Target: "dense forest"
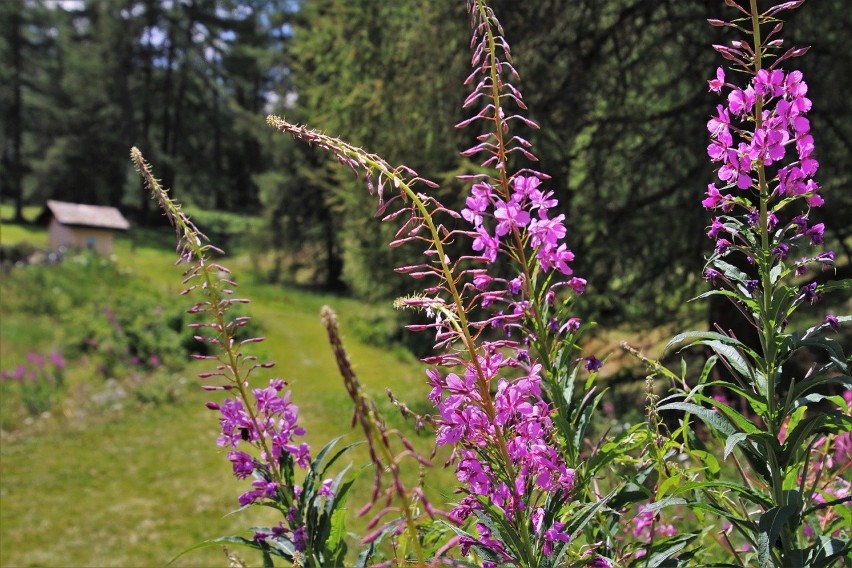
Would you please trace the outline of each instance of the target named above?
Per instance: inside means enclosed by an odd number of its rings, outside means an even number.
[[[255,245],[272,254],[270,279],[287,279],[292,258],[310,269],[314,282],[372,299],[404,293],[408,281],[389,277],[402,252],[385,247],[391,228],[372,219],[373,206],[360,181],[326,157],[270,131],[263,118],[274,112],[351,141],[442,184],[444,202],[460,203],[465,187],[454,175],[475,167],[459,154],[470,134],[453,126],[464,119],[469,32],[463,1],[423,0],[5,0],[0,3],[0,107],[2,111],[2,200],[16,209],[52,198],[120,206],[142,224],[161,219],[128,164],[128,148],[139,146],[178,198],[197,207],[255,215],[262,220],[254,232]],[[539,0],[534,2],[494,1],[512,48],[530,115],[542,128],[527,133],[566,215],[578,273],[590,280],[586,312],[610,323],[650,324],[683,310],[683,301],[699,287],[703,258],[712,244],[703,234],[709,218],[699,203],[713,176],[705,125],[717,102],[706,87],[721,59],[709,46],[724,41],[727,30],[706,23],[722,10],[723,0]],[[848,190],[852,122],[848,100],[852,77],[851,20],[845,1],[811,1],[790,16],[784,35],[791,44],[812,46],[801,65],[813,100],[811,119],[821,169],[818,177],[830,206],[820,210],[841,271],[850,267],[852,195]]]

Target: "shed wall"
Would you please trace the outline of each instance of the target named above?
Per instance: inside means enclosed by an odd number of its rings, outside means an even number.
[[[55,247],[63,246],[71,248],[84,249],[91,249],[105,255],[111,254],[113,247],[113,234],[112,230],[84,227],[66,226],[59,223],[56,219],[52,217],[48,229],[50,246]]]

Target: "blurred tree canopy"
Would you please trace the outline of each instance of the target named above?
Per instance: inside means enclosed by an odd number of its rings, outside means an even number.
[[[371,219],[375,204],[360,182],[323,155],[267,131],[263,116],[273,111],[353,142],[442,183],[442,201],[458,205],[465,187],[453,177],[474,167],[458,155],[478,133],[452,126],[467,117],[460,107],[467,91],[469,29],[463,1],[403,0],[5,0],[0,5],[0,101],[2,105],[2,195],[5,203],[39,202],[49,197],[135,207],[144,221],[149,202],[127,168],[126,149],[138,144],[182,200],[203,207],[262,215],[263,226],[256,236],[259,245],[275,254],[269,278],[285,279],[284,260],[310,270],[315,281],[371,298],[394,296],[410,288],[408,281],[394,277],[391,268],[417,252],[386,248],[394,228]],[[706,122],[717,103],[705,84],[721,61],[710,45],[726,41],[726,30],[707,25],[706,18],[734,16],[721,0],[539,0],[532,2],[493,0],[515,57],[529,114],[543,129],[517,133],[530,139],[567,216],[577,272],[591,282],[585,311],[605,321],[651,324],[683,311],[683,301],[699,288],[702,260],[711,243],[703,234],[709,218],[699,203],[714,174],[706,152]],[[843,2],[810,1],[788,15],[784,35],[788,44],[813,46],[807,57],[792,63],[803,70],[814,105],[810,115],[821,169],[818,175],[829,206],[820,211],[842,265],[850,266],[852,195],[846,190],[852,130],[848,99],[852,74],[851,17]]]
[[[130,145],[139,145],[157,165],[165,183],[188,201],[209,208],[252,210],[260,205],[252,174],[262,169],[264,157],[260,144],[264,113],[292,91],[286,57],[292,15],[299,5],[289,0],[5,0],[0,5],[2,69],[4,198],[37,202],[50,198],[134,206],[145,211],[150,200],[129,174],[126,155]]]

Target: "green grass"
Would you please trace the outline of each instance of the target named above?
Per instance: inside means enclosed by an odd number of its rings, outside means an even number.
[[[22,242],[27,242],[35,246],[40,247],[47,246],[47,232],[42,228],[29,225],[21,225],[17,224],[3,223],[0,227],[0,242],[7,245],[16,244]]]
[[[232,478],[224,451],[216,447],[217,415],[203,407],[205,401],[216,397],[192,388],[175,405],[143,406],[127,403],[125,410],[79,421],[75,416],[55,418],[55,427],[3,439],[0,462],[0,566],[160,566],[185,549],[201,541],[272,521],[267,510],[254,509],[226,517],[247,485]],[[383,394],[388,385],[403,399],[422,401],[426,391],[421,367],[389,350],[372,347],[347,338],[345,322],[359,317],[371,308],[353,300],[248,282],[237,273],[241,294],[256,300],[249,308],[260,323],[267,340],[257,351],[278,363],[273,372],[255,379],[260,384],[273,375],[289,381],[311,444],[316,449],[335,436],[350,431],[351,410],[319,319],[319,308],[327,303],[338,311],[355,369],[393,426],[404,424]],[[192,299],[177,296],[181,270],[175,264],[171,231],[132,231],[118,240],[114,251],[119,263],[153,288],[174,292],[174,301],[189,306]],[[50,319],[3,316],[0,328],[3,364],[28,350],[48,348],[61,333]],[[228,563],[219,548],[211,548],[181,557],[178,566],[224,566]],[[43,238],[43,231],[4,223],[0,232],[2,244]],[[370,494],[371,474],[363,475],[350,502],[356,511]],[[436,487],[446,486],[450,472],[437,471],[431,484]],[[364,447],[351,454],[356,464],[366,463]],[[193,373],[203,368],[195,363],[184,374],[196,385]],[[224,260],[229,267],[246,265],[239,257]],[[428,453],[430,436],[414,441]],[[251,565],[258,565],[260,559],[238,550]],[[354,432],[346,440],[358,440]],[[408,478],[416,478],[415,467]]]

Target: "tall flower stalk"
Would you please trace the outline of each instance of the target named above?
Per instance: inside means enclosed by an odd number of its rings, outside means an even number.
[[[210,330],[195,337],[199,341],[211,345],[215,354],[193,356],[216,365],[215,370],[199,374],[201,379],[218,379],[221,384],[204,386],[210,392],[222,391],[229,395],[221,402],[208,402],[207,408],[219,412],[221,432],[216,444],[227,449],[234,476],[240,479],[252,478],[251,489],[238,496],[240,508],[255,505],[276,508],[284,519],[273,527],[255,527],[251,539],[238,536],[216,538],[189,549],[226,543],[240,544],[261,551],[265,565],[272,566],[272,556],[282,557],[300,566],[323,566],[342,562],[346,551],[344,538],[345,501],[353,481],[347,474],[348,467],[334,477],[323,478],[333,463],[352,446],[348,446],[328,457],[337,439],[326,445],[312,461],[308,443],[297,441],[306,432],[298,423],[298,411],[282,378],[270,379],[267,388],[251,388],[249,378],[256,370],[273,367],[271,363],[260,363],[255,356],[245,354],[246,347],[264,340],[259,337],[238,340],[236,334],[250,319],[245,316],[230,316],[230,309],[249,300],[233,297],[235,284],[228,269],[210,259],[212,253],[221,253],[170,198],[137,148],[131,150],[132,162],[177,233],[179,264],[186,264],[183,294],[202,296],[189,311],[208,316],[205,323],[190,324],[198,330]],[[297,469],[305,470],[304,476],[296,474]]]
[[[371,532],[362,539],[362,544],[370,546],[386,534],[398,537],[403,533],[407,535],[418,566],[425,566],[427,558],[420,540],[418,521],[424,519],[434,519],[437,513],[424,493],[421,487],[407,488],[402,480],[401,471],[405,458],[410,458],[424,467],[431,467],[432,463],[418,453],[407,438],[400,431],[387,427],[374,403],[363,390],[341,339],[336,314],[327,306],[322,306],[321,315],[341,376],[354,407],[353,426],[357,423],[361,428],[374,469],[374,481],[371,499],[359,512],[359,516],[366,514],[379,502],[384,502],[383,506],[365,527]],[[389,473],[392,479],[390,484],[383,488],[382,478],[385,473]],[[401,451],[395,449],[392,439],[396,440],[403,446]],[[427,514],[421,516],[417,511],[421,506]],[[401,515],[388,521],[386,516]]]
[[[724,329],[679,335],[671,344],[695,340],[711,348],[731,379],[709,382],[690,392],[685,401],[665,403],[659,410],[684,410],[701,419],[725,439],[724,457],[739,453],[747,462],[735,500],[721,499],[718,492],[722,486],[711,483],[704,487],[705,507],[725,518],[755,552],[757,566],[827,566],[849,551],[849,540],[836,539],[830,526],[823,535],[805,534],[803,528],[817,511],[846,506],[848,496],[814,507],[814,500],[820,498],[810,482],[819,451],[815,440],[845,434],[852,428],[848,404],[833,391],[852,388],[847,359],[831,332],[850,317],[827,316],[824,322],[801,332],[789,331],[794,314],[802,305],[818,303],[824,293],[837,288],[849,288],[848,282],[821,285],[812,279],[812,270],[832,267],[835,253],[813,251],[823,243],[824,224],[811,221],[812,211],[824,204],[814,177],[819,167],[807,114],[812,105],[801,71],[783,69],[793,58],[806,54],[806,47],[782,50],[780,13],[799,7],[801,1],[780,3],[761,12],[756,2],[725,1],[740,14],[733,21],[711,20],[711,24],[743,34],[744,38],[714,47],[730,65],[718,69],[708,88],[726,98],[707,125],[710,135],[709,156],[717,166],[717,182],[709,185],[703,207],[716,212],[707,234],[717,243],[704,274],[715,288],[702,296],[721,295],[730,299],[756,331],[760,346],[751,346]],[[802,348],[821,350],[826,356],[803,376],[787,375],[785,365]],[[750,413],[744,415],[722,399],[703,393],[707,386],[733,393],[746,401]],[[737,558],[748,563],[747,554]]]
[[[439,413],[435,418],[437,444],[451,446],[461,498],[450,514],[462,553],[489,563],[513,563],[530,566],[563,564],[569,556],[591,562],[601,541],[591,531],[585,543],[569,552],[569,547],[618,491],[605,494],[593,488],[592,478],[621,454],[615,451],[585,467],[580,448],[601,395],[592,388],[579,397],[572,395],[580,368],[590,373],[589,388],[601,364],[595,357],[580,358],[576,342],[583,325],[568,313],[571,295],[583,292],[585,280],[574,276],[570,264],[575,257],[564,242],[566,231],[563,214],[554,214],[558,203],[544,185],[549,176],[529,168],[514,169],[514,158],[536,161],[528,141],[512,132],[515,124],[538,128],[518,112],[526,109],[520,92],[511,82],[517,77],[500,23],[484,1],[472,0],[467,4],[472,26],[473,70],[467,82],[475,85],[463,106],[479,110],[459,127],[481,122],[487,127],[464,157],[483,156],[483,172],[461,177],[473,186],[461,212],[453,211],[414,187],[418,184],[435,187],[406,166],[393,167],[380,157],[337,139],[270,115],[269,125],[327,151],[366,180],[385,220],[401,223],[391,247],[415,242],[425,246],[423,262],[396,269],[419,280],[431,279],[422,291],[398,301],[398,306],[423,310],[433,321],[408,327],[436,334],[435,354],[424,361],[434,366],[426,373],[432,389],[429,398]],[[448,243],[468,240],[472,252],[450,259]],[[508,260],[510,274],[497,273],[499,257]],[[578,487],[578,468],[583,468],[582,486]],[[395,193],[387,200],[384,193],[389,187]]]

